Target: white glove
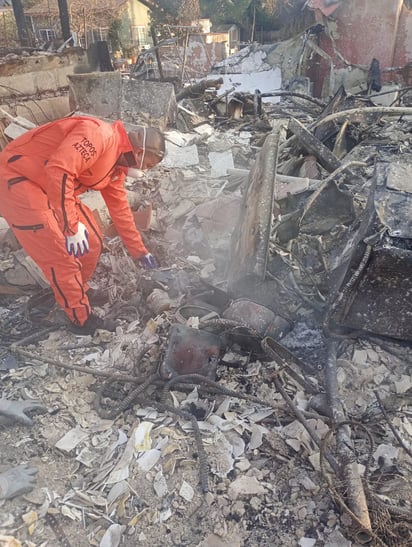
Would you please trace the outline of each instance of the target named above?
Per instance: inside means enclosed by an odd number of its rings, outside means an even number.
[[[66,236],[66,248],[68,253],[72,254],[76,257],[81,256],[87,252],[89,252],[88,233],[86,227],[83,223],[79,222],[78,225],[78,230],[76,234],[71,236]]]
[[[151,253],[147,253],[146,255],[139,260],[141,264],[144,268],[149,270],[158,268],[158,263],[156,259]]]

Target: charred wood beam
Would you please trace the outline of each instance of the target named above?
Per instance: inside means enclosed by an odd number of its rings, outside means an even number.
[[[185,98],[190,97],[197,97],[204,94],[207,88],[212,88],[219,89],[223,83],[223,77],[218,79],[206,79],[199,82],[193,85],[186,87],[179,91],[176,95],[176,101],[179,101]]]
[[[262,93],[261,96],[262,98],[275,96],[294,97],[303,99],[313,103],[318,106],[323,108],[325,107],[325,103],[319,99],[313,97],[302,93],[287,91],[273,91],[275,92]]]
[[[318,120],[322,119],[331,114],[345,109],[345,102],[347,99],[347,94],[342,84],[333,97],[326,106],[320,115],[317,119]],[[315,129],[313,133],[320,141],[324,142],[338,131],[338,125],[334,123],[323,125]]]
[[[337,157],[318,139],[295,118],[291,118],[289,122],[289,129],[296,137],[303,148],[315,156],[321,165],[331,173],[341,167],[341,163]]]
[[[374,58],[371,63],[369,71],[367,80],[368,86],[368,95],[371,91],[380,92],[382,87],[381,81],[381,77],[380,64],[378,59]]]
[[[151,30],[150,28],[153,44],[155,48],[155,53],[160,80],[164,80],[163,70],[161,62],[159,48],[156,46],[158,46],[158,42],[154,26],[151,26]]]

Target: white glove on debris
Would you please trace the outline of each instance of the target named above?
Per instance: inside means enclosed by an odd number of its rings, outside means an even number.
[[[76,234],[72,236],[66,236],[66,248],[68,253],[72,254],[76,257],[81,256],[87,252],[89,252],[88,233],[86,227],[83,223],[79,222],[78,225],[78,230]]]

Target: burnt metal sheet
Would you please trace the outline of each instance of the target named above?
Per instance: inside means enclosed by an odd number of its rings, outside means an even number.
[[[348,225],[352,223],[355,219],[355,213],[353,203],[353,199],[349,192],[340,189],[333,180],[323,190],[317,199],[307,211],[300,221],[300,227],[301,233],[308,233],[312,235],[327,233],[339,224]]]
[[[263,281],[265,277],[269,248],[269,240],[271,232],[273,215],[277,216],[278,206],[274,199],[274,195],[278,149],[280,134],[283,128],[283,123],[279,121],[267,137],[250,173],[247,188],[244,195],[237,224],[232,236],[231,253],[228,266],[228,276],[229,286],[233,285],[237,280],[250,276],[256,276]]]
[[[345,247],[336,251],[341,253],[341,260],[336,260],[336,267],[330,277],[336,281],[334,300],[329,326],[337,325],[406,340],[412,340],[412,238],[391,237],[390,233],[380,219],[383,208],[381,203],[388,200],[388,193],[404,197],[405,193],[390,189],[387,185],[392,185],[390,165],[382,162],[377,164],[371,192],[357,232],[351,233]],[[396,221],[399,226],[406,225],[411,221],[406,210],[399,207]],[[366,255],[367,244],[371,253],[360,270],[359,266]],[[395,219],[394,211],[385,219]]]
[[[397,338],[412,340],[412,252],[393,247],[387,248],[374,249],[351,302],[346,304],[341,321],[342,326],[359,329]]]
[[[389,165],[387,177],[377,188],[375,199],[375,207],[379,218],[383,225],[388,227],[390,237],[408,238],[412,238],[412,168],[409,164],[395,163]]]
[[[176,324],[171,326],[169,344],[165,354],[165,358],[160,367],[160,373],[163,378],[169,378],[177,375],[192,374],[198,374],[203,375],[211,379],[215,379],[217,363],[225,348],[225,343],[219,336],[209,332],[192,328],[185,325]]]
[[[288,320],[276,314],[270,309],[249,299],[242,298],[232,301],[222,314],[223,318],[237,321],[246,326],[254,330],[262,337],[269,336],[276,339],[282,338],[285,334],[291,330],[292,326]]]

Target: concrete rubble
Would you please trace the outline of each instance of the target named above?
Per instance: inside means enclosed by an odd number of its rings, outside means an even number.
[[[376,104],[372,93],[353,95],[341,87],[327,99],[314,99],[302,80],[292,79],[273,59],[283,51],[293,52],[290,43],[268,48],[251,47],[225,64],[248,72],[259,67],[277,81],[266,89],[237,88],[225,78],[198,96],[180,98],[171,84],[120,79],[117,73],[95,73],[70,76],[70,100],[74,110],[135,123],[152,123],[165,129],[167,145],[166,159],[149,173],[138,172],[126,182],[137,225],[162,266],[157,270],[145,272],[128,257],[99,196],[86,196],[106,235],[105,248],[90,286],[104,298],[93,307],[100,316],[118,320],[117,332],[98,331],[93,337],[72,335],[63,325],[41,273],[22,251],[4,222],[0,224],[0,370],[3,398],[41,401],[44,411],[33,412],[33,426],[14,425],[0,428],[0,487],[2,470],[27,463],[39,470],[29,492],[0,502],[0,545],[145,546],[357,546],[366,544],[407,547],[412,541],[411,307],[411,159],[412,108],[405,93],[390,108]],[[143,86],[158,97],[155,105],[144,112],[135,100]],[[94,99],[115,85],[118,90],[109,104]],[[20,120],[0,116],[5,127]],[[220,67],[206,78],[220,77]]]

